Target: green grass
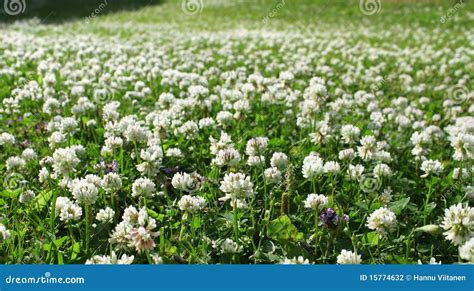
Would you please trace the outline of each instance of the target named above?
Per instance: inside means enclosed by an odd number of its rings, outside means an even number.
[[[441,27],[439,18],[458,2],[452,1],[426,1],[426,3],[399,3],[395,1],[381,1],[382,7],[380,13],[370,16],[363,15],[359,9],[359,1],[351,0],[304,0],[282,1],[260,0],[254,1],[250,0],[230,1],[202,1],[203,5],[202,12],[192,16],[182,13],[181,8],[182,1],[167,1],[161,5],[153,6],[134,12],[124,12],[106,16],[104,20],[125,22],[130,21],[147,24],[158,24],[187,25],[188,29],[217,30],[228,27],[235,28],[246,26],[258,28],[263,26],[262,21],[274,8],[281,7],[268,25],[272,28],[284,29],[287,25],[300,24],[312,24],[342,28],[348,25],[382,25],[387,29],[392,25],[403,25],[414,28],[419,26],[432,28]],[[455,25],[469,29],[469,20],[467,16],[474,6],[472,2],[467,2],[463,8],[458,10],[456,14],[461,20]]]

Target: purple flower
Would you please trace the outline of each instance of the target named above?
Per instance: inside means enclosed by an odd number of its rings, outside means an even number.
[[[118,167],[118,165],[116,161],[117,160],[113,160],[112,164],[110,166],[107,170],[107,173],[111,173],[109,172],[115,173]]]
[[[168,176],[173,175],[178,172],[181,172],[182,170],[183,169],[179,166],[175,166],[177,167],[171,167],[163,168],[163,172]]]
[[[340,216],[331,208],[325,208],[320,214],[319,218],[323,225],[329,227],[337,227],[340,222],[348,222],[349,220],[349,216],[345,214],[341,216]]]

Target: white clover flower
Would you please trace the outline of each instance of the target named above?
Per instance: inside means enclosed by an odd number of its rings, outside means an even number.
[[[304,161],[303,162],[302,172],[304,177],[308,179],[312,180],[323,174],[325,170],[324,167],[324,163],[322,159],[317,154],[313,153],[312,152],[309,156],[305,157]]]
[[[452,241],[454,245],[461,245],[471,238],[474,234],[473,232],[474,226],[474,209],[468,206],[464,206],[460,203],[456,205],[452,205],[450,208],[445,210],[445,214],[441,226],[445,230],[444,234],[447,240]]]
[[[68,188],[72,193],[72,187],[73,183],[75,183],[78,179],[71,180],[69,177],[65,177],[59,181],[59,184],[58,184],[61,189],[64,189]],[[52,173],[51,178],[56,179],[58,179],[57,175]]]
[[[425,155],[427,146],[431,141],[431,139],[427,132],[421,132],[415,131],[412,135],[410,139],[410,140],[414,147],[413,148],[411,152],[416,158],[417,160],[421,159],[422,156]]]
[[[441,264],[441,261],[437,262],[435,258],[433,257],[431,257],[429,262],[427,264],[433,265],[440,264]],[[416,263],[420,264],[418,265],[423,264],[421,260],[417,260],[419,261]]]
[[[186,137],[186,139],[192,139],[198,134],[199,130],[199,128],[197,124],[193,121],[187,121],[181,126],[177,129],[177,134],[182,135]]]
[[[369,160],[373,158],[377,151],[377,142],[374,136],[364,136],[361,140],[360,142],[361,146],[357,147],[359,157],[360,157],[364,160]]]
[[[443,165],[437,160],[426,160],[422,162],[420,169],[424,172],[426,172],[422,175],[420,176],[423,178],[427,177],[430,175],[439,175],[444,169]]]
[[[74,203],[71,202],[66,204],[61,208],[61,210],[59,214],[60,220],[64,222],[67,222],[80,219],[82,215],[82,211],[81,207]]]
[[[357,142],[359,138],[360,134],[360,130],[358,127],[351,125],[343,125],[341,129],[341,138],[345,143],[350,144]]]
[[[331,135],[330,136],[331,129],[327,122],[317,122],[316,127],[316,132],[312,133],[309,134],[309,138],[310,136],[312,142],[316,144],[324,144],[330,139]]]
[[[282,176],[280,171],[275,167],[270,167],[272,168],[267,168],[264,172],[265,181],[269,184],[275,184],[281,181]]]
[[[4,132],[0,134],[0,146],[12,145],[14,144],[16,140],[14,136],[8,133]]]
[[[340,166],[338,162],[334,161],[329,161],[324,164],[324,172],[330,174],[336,174],[340,172]]]
[[[353,149],[349,148],[350,149],[345,149],[340,151],[338,154],[339,159],[342,160],[349,160],[354,158],[355,156],[355,151]]]
[[[392,175],[392,172],[389,166],[385,164],[379,164],[375,166],[373,172],[374,176],[378,178],[384,177],[388,177]]]
[[[56,131],[52,133],[48,139],[49,144],[52,149],[56,147],[60,144],[65,142],[66,140],[66,136],[62,133],[58,131]]]
[[[220,150],[219,150],[214,159],[213,159],[211,163],[216,165],[220,167],[225,166],[234,166],[238,164],[241,158],[240,154],[236,149],[232,148],[228,148]]]
[[[217,155],[219,151],[231,148],[233,148],[233,146],[231,138],[227,133],[223,132],[222,131],[219,140],[217,140],[212,137],[209,138],[211,145],[210,150],[213,155]]]
[[[247,161],[247,165],[251,166],[252,167],[257,167],[264,166],[265,164],[265,157],[263,156],[249,156],[248,160]]]
[[[75,150],[71,148],[60,148],[55,151],[53,155],[53,168],[56,174],[61,174],[67,176],[75,171],[75,167],[76,168],[80,162],[79,158],[78,158]]]
[[[373,212],[367,219],[367,226],[368,228],[376,231],[380,234],[385,236],[389,233],[394,231],[396,227],[397,222],[395,214],[391,211],[385,207],[381,207]]]
[[[466,197],[470,200],[474,200],[474,185],[470,186],[466,186],[464,189],[466,193]]]
[[[240,246],[230,238],[226,238],[221,244],[221,252],[224,254],[229,254],[238,253],[242,251],[242,247]]]
[[[320,210],[325,207],[328,203],[328,199],[325,195],[319,194],[320,195],[316,194],[312,193],[313,194],[309,194],[307,198],[305,199],[304,204],[305,208],[309,208],[315,210]]]
[[[142,149],[140,155],[141,160],[142,158],[142,163],[138,164],[136,167],[138,171],[144,175],[152,176],[157,174],[162,161],[163,153],[160,145],[153,145],[146,149]]]
[[[114,136],[110,136],[106,138],[104,142],[106,146],[107,147],[111,149],[119,148],[123,146],[123,139],[119,137]]]
[[[378,150],[380,151],[377,151],[374,157],[374,159],[380,162],[391,162],[392,160],[391,154],[389,152],[382,150]]]
[[[150,255],[152,259],[153,264],[163,264],[164,262],[162,257],[157,253],[154,253],[150,254]]]
[[[115,252],[116,251],[112,251],[112,255],[110,256],[104,256],[96,255],[94,256],[90,259],[86,260],[86,264],[132,264],[134,259],[134,255],[130,256],[123,254],[119,260]]]
[[[288,159],[287,155],[281,152],[276,152],[274,153],[273,154],[271,160],[270,158],[270,163],[272,167],[275,167],[279,169],[279,170],[283,170],[287,167],[288,163]]]
[[[232,202],[232,206],[235,207],[236,203],[240,200],[244,200],[248,198],[252,198],[255,194],[253,188],[253,184],[250,179],[250,177],[244,174],[240,173],[229,173],[224,176],[224,180],[222,181],[219,189],[225,193],[225,196],[218,200],[225,201],[231,198]]]
[[[190,193],[192,193],[198,190],[200,186],[198,179],[187,173],[179,172],[175,174],[174,175],[171,182],[174,188],[178,190],[183,191]]]
[[[203,197],[197,196],[184,195],[179,201],[178,204],[179,207],[182,211],[190,213],[194,213],[199,211],[206,206],[206,202]]]
[[[199,128],[202,129],[210,128],[214,127],[215,123],[214,119],[207,117],[208,118],[203,118],[199,120],[198,125],[199,123]]]
[[[279,79],[283,81],[290,81],[294,79],[294,74],[290,71],[281,71],[279,75]]]
[[[61,106],[60,102],[56,99],[52,98],[47,98],[44,102],[42,108],[43,112],[44,112],[47,114],[51,114],[57,110],[61,108]]]
[[[350,164],[348,167],[347,174],[347,178],[350,180],[359,180],[362,178],[365,168],[363,165],[358,164],[354,166],[355,165]]]
[[[47,168],[46,167],[42,167],[44,168],[41,168],[38,174],[38,178],[40,182],[40,183],[44,183],[45,182],[50,178],[50,174]]]
[[[26,161],[32,161],[37,159],[37,155],[33,149],[29,148],[27,148],[22,152],[21,157],[23,159]]]
[[[19,202],[25,204],[31,201],[35,198],[36,194],[31,190],[27,190],[23,192],[22,192],[19,197]]]
[[[8,230],[5,226],[5,225],[0,223],[0,237],[2,241],[4,241],[10,238],[11,236],[10,230]]]
[[[55,207],[55,215],[57,215],[61,212],[62,208],[63,208],[68,204],[72,203],[72,202],[69,198],[60,196],[61,197],[57,197]]]
[[[70,146],[70,148],[71,149],[75,152],[78,157],[81,157],[86,155],[86,149],[81,145],[74,145]]]
[[[268,138],[264,137],[256,137],[258,138],[253,138],[248,141],[246,147],[246,154],[249,156],[258,156],[262,154],[263,154],[267,147],[268,143]]]
[[[77,115],[82,115],[89,111],[93,111],[96,107],[94,103],[90,101],[87,97],[79,97],[76,104],[72,107],[72,112]],[[93,100],[97,102],[98,101],[105,100],[110,97],[112,97],[108,90],[104,88],[96,88],[93,92]]]
[[[15,156],[8,158],[5,163],[6,164],[6,168],[8,172],[16,172],[20,171],[26,166],[26,162],[22,158]]]
[[[146,178],[140,178],[134,181],[132,185],[132,197],[152,197],[156,190],[155,187],[155,183],[149,179],[145,177]]]
[[[71,90],[71,94],[75,96],[79,96],[84,94],[85,92],[85,88],[83,86],[79,85],[74,85]]]
[[[388,188],[383,190],[379,197],[381,203],[382,202],[384,204],[388,204],[392,199],[392,190],[389,186]]]
[[[76,204],[72,202],[69,198],[65,197],[57,197],[55,207],[55,215],[59,217],[61,221],[65,222],[69,222],[75,220],[79,220],[82,215],[82,209]]]
[[[234,110],[239,113],[249,112],[250,110],[250,104],[248,100],[242,99],[237,101],[233,104],[233,106]],[[236,115],[233,116],[236,117]],[[239,116],[238,114],[237,116]]]
[[[453,173],[452,175],[453,179],[457,180],[458,179],[464,178],[465,179],[469,178],[469,173],[467,169],[462,168],[455,168],[453,169]]]
[[[124,212],[122,216],[122,220],[130,224],[135,224],[138,222],[138,218],[139,212],[134,206],[128,206],[124,211]]]
[[[132,142],[138,143],[147,142],[149,138],[150,134],[149,130],[146,128],[142,127],[139,123],[135,122],[132,122],[134,123],[128,125],[125,130],[124,135],[127,140],[128,141],[134,143]]]
[[[98,190],[96,186],[92,183],[89,182],[84,179],[80,179],[82,180],[75,181],[72,185],[72,189],[71,189],[73,197],[81,204],[87,205],[91,205],[95,203],[98,198]]]
[[[71,135],[78,131],[78,122],[72,117],[67,117],[62,119],[60,124],[59,127],[61,133],[67,135]]]
[[[47,166],[52,165],[53,161],[53,158],[50,156],[46,156],[42,158],[39,163],[42,167],[46,167]]]
[[[133,227],[129,222],[123,221],[116,225],[114,230],[110,236],[109,243],[114,244],[117,248],[122,249],[128,246],[129,241],[128,236]]]
[[[460,133],[456,135],[450,137],[451,146],[453,147],[455,151],[453,155],[453,159],[457,161],[462,161],[470,159],[474,159],[474,134]]]
[[[97,220],[102,223],[112,223],[114,218],[115,212],[114,210],[109,207],[104,208],[106,209],[100,209],[96,215],[96,220]]]
[[[111,172],[111,173],[106,174],[102,179],[101,184],[103,188],[106,192],[113,192],[118,190],[122,188],[122,181],[120,177],[120,175]]]
[[[233,120],[234,118],[232,113],[228,111],[221,111],[217,113],[216,119],[219,125],[224,126],[230,124]]]
[[[340,264],[361,264],[361,255],[357,255],[357,254],[351,251],[348,251],[344,249],[343,248],[341,252],[337,257],[337,263]]]
[[[137,222],[130,231],[127,236],[127,238],[129,241],[129,246],[133,246],[138,253],[143,253],[141,252],[153,250],[155,246],[154,237],[158,236],[160,232],[154,232],[153,229],[156,228],[156,222],[153,218],[149,217],[145,208],[139,210]]]
[[[173,157],[180,158],[184,157],[183,153],[182,152],[179,148],[168,148],[166,151],[166,156],[169,157]]]
[[[471,263],[474,263],[474,237],[471,237],[470,239],[459,248],[459,255],[462,259],[467,261]]]
[[[117,110],[118,110],[120,106],[120,102],[116,101],[113,101],[108,103],[103,106],[102,111],[103,120],[105,121],[114,120],[118,120],[120,116]]]
[[[307,265],[305,264],[310,264],[309,260],[304,258],[305,257],[300,256],[298,257],[294,257],[290,259],[288,258],[284,258],[284,260],[279,263],[282,264],[289,265],[298,264],[302,264]]]
[[[93,174],[89,174],[84,177],[84,180],[90,183],[95,185],[98,188],[102,187],[102,178],[101,178],[97,175]]]

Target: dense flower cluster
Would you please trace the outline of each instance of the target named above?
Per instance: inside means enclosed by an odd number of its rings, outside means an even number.
[[[474,172],[474,108],[472,47],[466,46],[467,32],[452,33],[414,28],[408,31],[397,26],[381,30],[364,27],[307,31],[290,27],[286,31],[255,28],[213,32],[152,29],[141,25],[133,26],[135,34],[114,32],[133,28],[105,22],[96,27],[113,35],[84,34],[80,23],[76,33],[66,26],[55,26],[55,33],[42,33],[50,28],[20,24],[0,29],[0,171],[3,175],[0,224],[0,243],[4,262],[119,264],[144,263],[257,263],[305,264],[314,263],[358,264],[363,263],[473,262],[474,236]],[[15,252],[20,243],[26,250]]]

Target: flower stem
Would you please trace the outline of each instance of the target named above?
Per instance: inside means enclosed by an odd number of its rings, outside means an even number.
[[[56,191],[53,190],[53,196],[51,210],[50,221],[50,225],[52,234],[56,233],[55,232],[55,219],[56,205],[57,195]]]
[[[238,212],[237,201],[233,201],[234,211],[234,238],[237,245],[239,246],[239,236],[238,219]],[[237,254],[235,257],[235,261],[237,264]]]
[[[425,226],[427,222],[427,210],[429,202],[429,201],[431,197],[432,192],[433,178],[431,178],[431,180],[429,184],[429,187],[425,202],[424,206],[423,215],[423,222]]]
[[[86,253],[88,256],[89,252],[89,248],[91,233],[91,207],[90,205],[86,205],[85,207],[86,225]]]

